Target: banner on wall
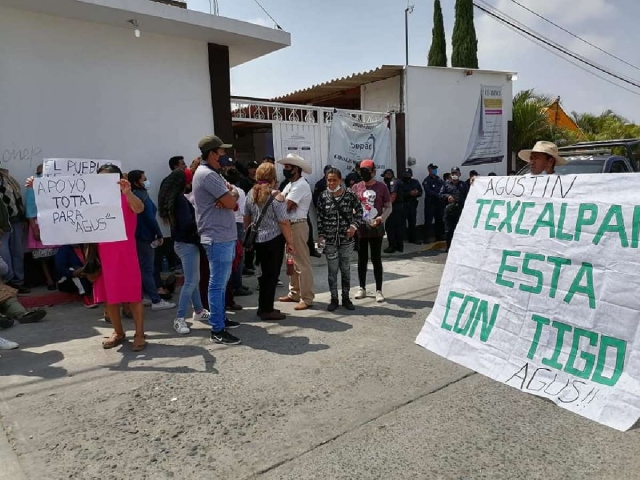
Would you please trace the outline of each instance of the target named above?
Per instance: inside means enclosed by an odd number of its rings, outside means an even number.
[[[37,216],[40,229],[41,240],[44,245],[56,245],[113,242],[127,239],[121,202],[119,175],[115,174],[91,174],[93,175],[35,178],[33,186],[38,214]]]
[[[329,164],[337,167],[344,173],[352,171],[356,163],[365,159],[372,159],[376,166],[377,171],[381,172],[390,167],[391,141],[391,136],[388,116],[378,121],[365,123],[354,118],[348,113],[339,111],[334,113],[329,136]]]
[[[112,164],[122,169],[121,161],[111,160],[79,159],[67,159],[57,158],[55,159],[44,159],[43,164],[43,176],[77,176],[82,175],[97,174],[99,168],[103,165],[108,164]]]
[[[629,429],[640,418],[640,296],[636,291],[640,281],[640,208],[637,201],[638,176],[634,174],[520,177],[477,177],[465,205],[450,251],[435,304],[416,340],[419,345],[448,359],[521,391],[550,399],[560,407],[621,431]],[[610,194],[611,181],[616,185],[615,199]]]
[[[484,164],[499,163],[504,159],[503,116],[504,118],[502,87],[486,86],[481,86],[480,98],[463,166],[471,166]]]

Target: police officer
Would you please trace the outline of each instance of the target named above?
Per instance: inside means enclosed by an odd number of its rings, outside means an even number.
[[[460,217],[468,192],[468,186],[460,178],[460,169],[454,166],[451,170],[451,181],[444,184],[441,189],[440,194],[440,198],[446,204],[444,216],[446,240],[448,253],[452,239]]]
[[[432,230],[432,225],[435,219],[435,230],[434,234],[436,241],[441,241],[444,237],[444,205],[440,198],[440,192],[444,182],[438,175],[438,166],[432,163],[428,165],[428,171],[429,175],[425,178],[422,184],[425,196],[424,215],[425,222],[424,231],[424,242],[427,243]]]
[[[405,214],[403,193],[400,188],[400,182],[395,177],[393,169],[386,169],[383,174],[383,179],[389,190],[393,209],[385,224],[385,228],[387,233],[388,243],[388,247],[383,251],[387,253],[403,252],[404,247],[403,242],[405,223]]]
[[[416,223],[417,211],[419,200],[423,193],[422,187],[419,181],[413,178],[413,173],[411,168],[407,168],[403,173],[401,185],[400,187],[404,193],[404,203],[406,223],[408,223],[408,242],[415,244],[422,244],[422,241],[417,238]]]

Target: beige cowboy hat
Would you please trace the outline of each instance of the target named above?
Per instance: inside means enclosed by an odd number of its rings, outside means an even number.
[[[278,160],[277,163],[283,165],[290,165],[298,167],[302,170],[302,172],[308,175],[312,174],[312,168],[310,164],[303,158],[298,155],[294,154],[288,154],[285,158]]]
[[[545,141],[538,141],[535,145],[533,149],[521,150],[518,155],[520,159],[528,163],[530,162],[530,157],[533,152],[542,153],[552,156],[556,161],[556,165],[565,165],[567,162],[567,160],[560,156],[557,145],[551,142]]]

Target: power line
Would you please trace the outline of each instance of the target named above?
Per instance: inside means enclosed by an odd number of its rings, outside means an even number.
[[[281,26],[278,23],[271,15],[258,1],[259,0],[254,0],[255,2],[262,10],[274,23],[276,28],[280,30],[283,30]]]
[[[589,74],[594,76],[612,85],[635,95],[640,96],[640,92],[636,91],[614,82],[606,77],[590,70],[576,62],[569,59],[548,47],[541,43],[527,36],[518,30],[508,25],[504,24],[504,26],[508,28],[518,35],[543,49],[549,53],[565,61]]]
[[[639,84],[605,68],[588,60],[565,48],[547,39],[541,38],[538,34],[523,26],[516,25],[508,20],[474,2],[474,6],[500,22],[506,24],[539,41],[559,51],[564,54],[590,66],[591,67],[617,79],[640,89],[640,84]]]
[[[534,11],[528,7],[520,3],[516,0],[509,0],[513,3],[548,23],[552,25],[575,38],[586,44],[611,57],[635,69],[640,71],[640,67],[638,67],[615,55],[609,52],[581,37],[575,34],[567,29],[548,19],[542,15]]]

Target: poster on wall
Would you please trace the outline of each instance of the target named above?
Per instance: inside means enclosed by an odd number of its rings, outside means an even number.
[[[637,201],[637,177],[627,174],[521,177],[477,177],[468,197],[455,235],[434,306],[416,340],[418,344],[439,355],[520,391],[549,399],[562,408],[621,431],[629,430],[640,417],[640,335],[638,331],[640,300],[635,288],[640,284],[640,208]],[[617,185],[615,199],[610,193],[611,181]]]
[[[503,116],[504,118],[502,87],[488,86],[481,86],[480,98],[463,166],[470,166],[495,163],[500,163],[504,159]]]
[[[282,143],[284,154],[284,156],[291,154],[295,154],[302,157],[310,163],[313,163],[315,155],[313,132],[297,131],[286,130],[282,132]]]
[[[108,164],[112,164],[122,169],[121,161],[112,160],[78,159],[66,159],[59,158],[53,159],[45,158],[43,161],[43,176],[76,176],[93,174],[97,174],[99,168],[103,165]]]
[[[80,176],[51,177],[35,178],[33,186],[38,214],[38,223],[40,228],[41,240],[44,245],[55,245],[114,242],[127,239],[122,208],[118,174],[92,174]]]
[[[376,166],[377,171],[381,172],[390,167],[391,141],[391,134],[389,126],[389,118],[385,117],[377,121],[364,123],[345,112],[338,112],[334,113],[329,136],[329,163],[339,168],[345,174],[353,170],[357,162],[366,159],[372,159]]]

